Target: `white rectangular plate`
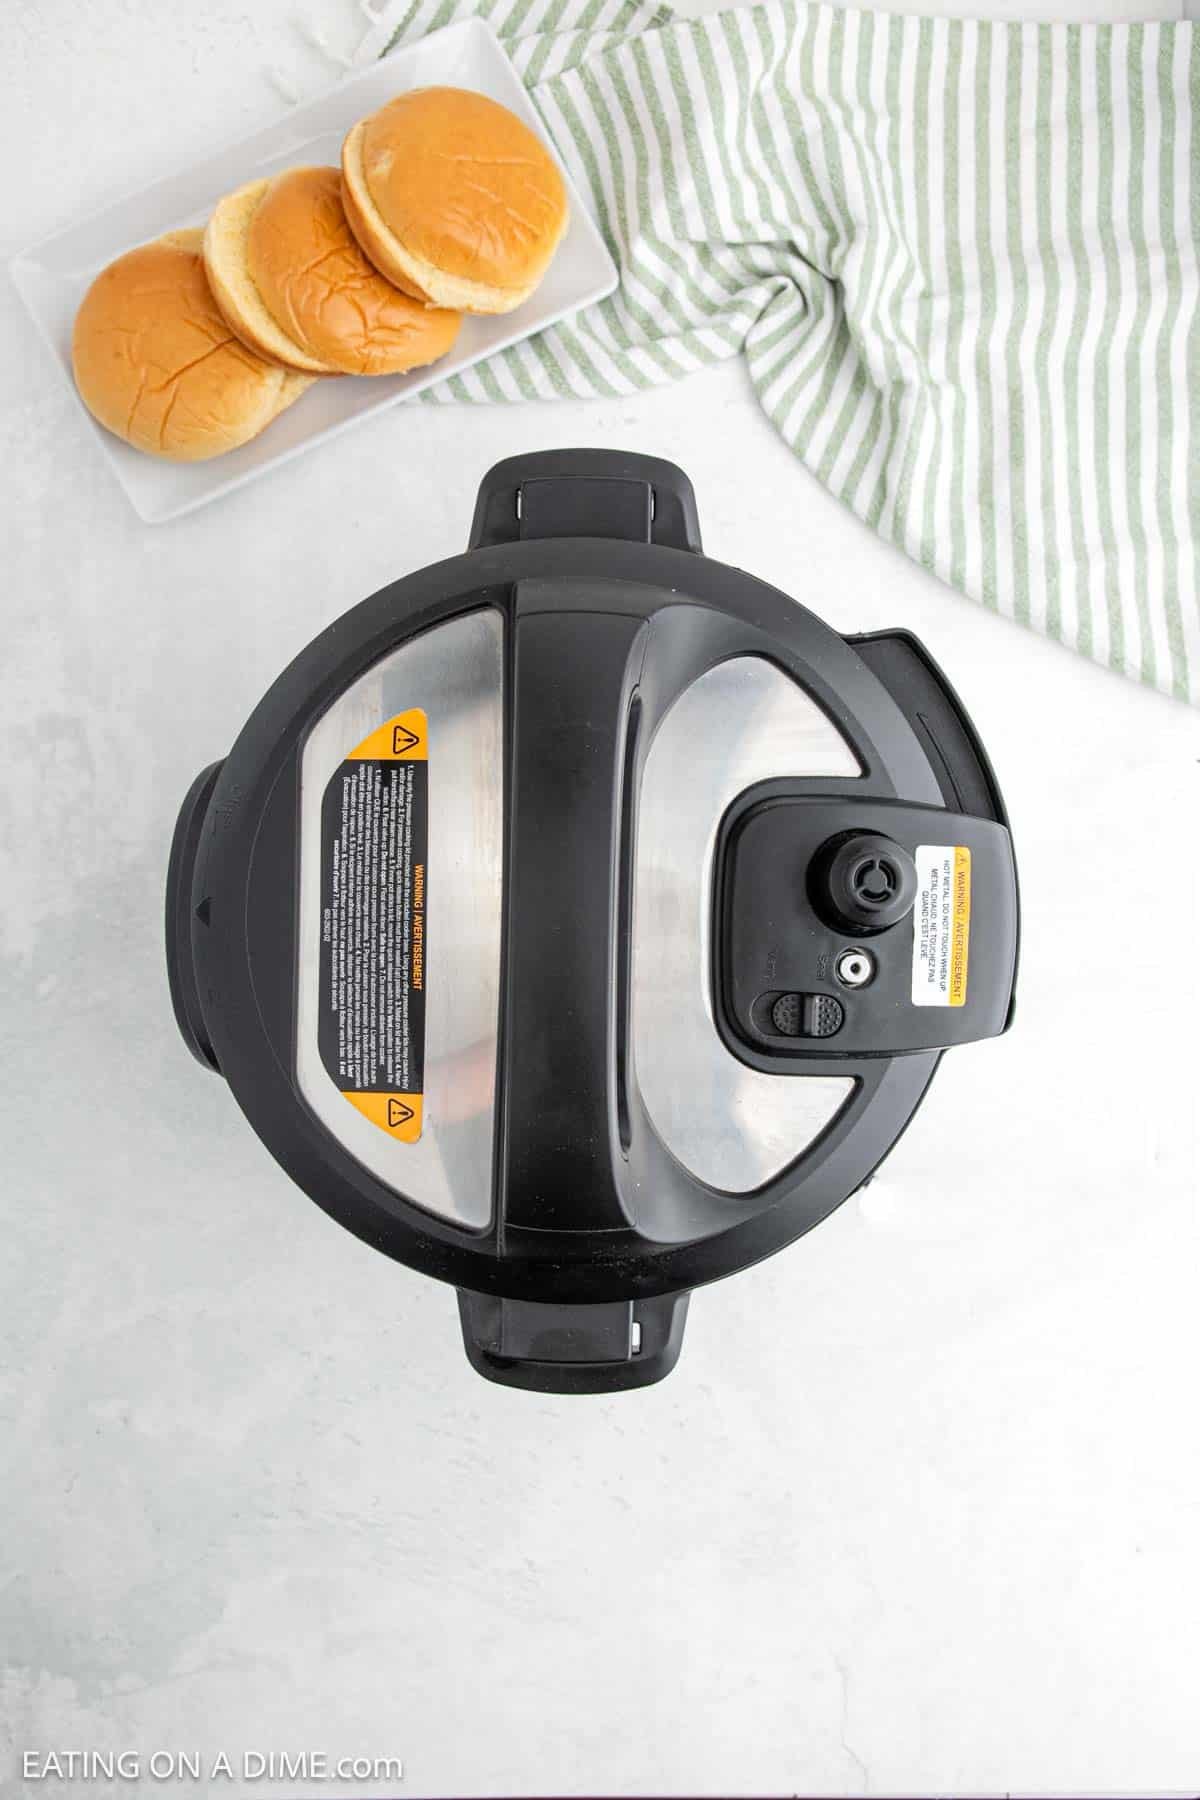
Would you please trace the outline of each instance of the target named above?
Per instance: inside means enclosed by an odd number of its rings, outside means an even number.
[[[354,123],[404,90],[431,84],[460,86],[485,93],[523,118],[561,162],[505,51],[484,21],[473,19],[443,29],[351,75],[325,94],[294,109],[286,118],[180,173],[142,190],[21,252],[9,264],[14,283],[72,386],[70,347],[74,315],[91,280],[112,258],[171,229],[203,224],[219,197],[249,180],[298,164],[338,164],[343,137]],[[350,426],[607,296],[617,286],[617,270],[586,204],[563,168],[571,203],[571,223],[543,282],[528,302],[509,315],[467,317],[452,352],[433,366],[401,376],[321,379],[257,439],[204,464],[174,463],[140,454],[89,420],[138,516],[151,524],[179,516],[247,482]],[[401,429],[418,430],[411,417]]]

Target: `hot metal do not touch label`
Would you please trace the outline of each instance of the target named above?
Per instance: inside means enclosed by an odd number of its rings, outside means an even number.
[[[971,906],[971,850],[965,845],[918,845],[914,857],[919,888],[913,910],[912,1003],[917,1006],[963,1006],[967,1000],[969,933]]]
[[[424,1082],[428,800],[428,742],[426,713],[413,709],[400,713],[370,734],[340,765],[324,792],[321,815],[321,929],[318,1033],[321,1062],[345,1098],[382,1131],[402,1142],[415,1142],[421,1136]]]

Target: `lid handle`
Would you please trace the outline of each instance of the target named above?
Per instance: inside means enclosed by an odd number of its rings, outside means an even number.
[[[459,1290],[458,1300],[465,1350],[473,1368],[487,1379],[502,1384],[546,1393],[606,1393],[650,1385],[668,1375],[678,1360],[690,1296],[687,1292],[631,1301],[571,1305],[517,1301]]]
[[[508,854],[501,1207],[505,1230],[577,1232],[628,1229],[618,1194],[621,1044],[625,1010],[616,1003],[626,975],[622,947],[627,937],[628,866],[632,842],[624,820],[632,805],[627,748],[638,718],[634,699],[648,625],[636,616],[582,610],[522,611],[518,604],[513,630],[511,819]]]
[[[526,454],[501,461],[484,476],[477,499],[469,545],[470,550],[523,539],[577,537],[609,538],[660,545],[700,553],[701,539],[694,490],[684,471],[664,459],[610,450],[580,449]]]

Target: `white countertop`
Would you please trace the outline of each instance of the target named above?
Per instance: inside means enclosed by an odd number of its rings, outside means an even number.
[[[1196,1080],[1198,718],[962,600],[875,539],[803,473],[762,416],[736,363],[632,400],[498,409],[400,409],[173,526],[137,522],[7,285],[0,294],[5,627],[2,725],[5,1239],[3,1298],[8,1523],[0,1530],[0,1626],[13,1793],[23,1750],[300,1751],[404,1757],[404,1784],[224,1783],[211,1792],[415,1794],[1180,1790],[1197,1782],[1196,1599],[1200,1572]],[[502,455],[574,443],[633,447],[681,461],[696,483],[707,550],[779,584],[845,631],[899,624],[921,635],[960,691],[993,757],[1012,815],[1025,901],[1018,1021],[1008,1038],[953,1054],[879,1181],[791,1251],[695,1298],[679,1369],[659,1388],[609,1400],[541,1398],[484,1386],[463,1359],[452,1292],[376,1256],[294,1190],[252,1137],[222,1083],[197,1071],[175,1034],[160,949],[162,876],[176,808],[193,773],[221,754],[274,674],[323,624],[400,573],[461,549],[479,476]],[[264,64],[307,94],[334,73],[298,36],[289,0],[176,8],[95,0],[87,7],[12,5],[0,20],[6,250],[282,111]],[[139,1781],[71,1783],[56,1792],[165,1792],[145,1771]],[[334,0],[318,11],[335,42],[354,38],[354,8]]]

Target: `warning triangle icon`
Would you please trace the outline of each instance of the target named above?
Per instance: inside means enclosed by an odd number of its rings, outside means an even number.
[[[401,724],[393,727],[392,742],[392,755],[401,756],[416,747],[420,741],[419,736]]]
[[[389,1128],[396,1128],[406,1123],[414,1117],[414,1112],[412,1108],[403,1102],[394,1098],[389,1098],[387,1106],[387,1121]]]

